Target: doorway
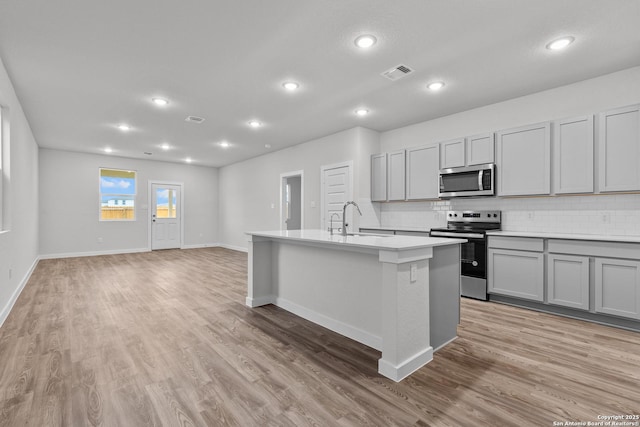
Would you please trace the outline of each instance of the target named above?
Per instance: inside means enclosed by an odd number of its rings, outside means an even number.
[[[182,184],[154,182],[150,182],[150,246],[151,250],[182,248],[182,232],[183,228],[182,213],[183,200],[182,195]]]
[[[281,174],[281,201],[280,218],[281,230],[299,230],[303,228],[304,219],[303,210],[303,187],[303,171],[296,171],[283,174]]]
[[[352,174],[353,162],[351,161],[341,163],[321,166],[321,229],[328,230],[331,225],[331,218],[333,217],[333,227],[335,231],[342,226],[342,221],[343,207],[345,202],[353,200],[353,179]],[[347,214],[346,223],[350,225],[352,230],[357,231],[353,226],[353,210],[349,210]]]

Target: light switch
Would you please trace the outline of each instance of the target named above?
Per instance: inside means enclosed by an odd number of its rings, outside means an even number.
[[[410,266],[410,282],[412,282],[412,283],[417,281],[417,263],[412,263]]]

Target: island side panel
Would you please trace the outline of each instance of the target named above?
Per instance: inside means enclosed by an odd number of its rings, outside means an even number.
[[[272,240],[255,236],[249,236],[248,243],[248,291],[245,304],[250,307],[255,307],[274,303],[276,296],[274,292],[272,281]]]
[[[460,321],[460,244],[435,247],[433,257],[430,261],[430,333],[430,342],[435,352],[457,337],[457,327]]]
[[[282,241],[274,241],[272,248],[272,267],[274,292],[277,296],[275,304],[297,315],[364,344],[379,350],[381,346],[382,312],[381,305],[382,297],[381,293],[382,267],[378,260],[378,250],[358,250],[338,245],[327,246],[299,244]]]
[[[383,312],[382,355],[378,365],[381,374],[395,381],[399,381],[432,360],[433,352],[430,342],[430,297],[429,288],[431,247],[420,250],[402,251],[380,251],[380,260],[383,266]],[[412,267],[415,271],[415,277],[411,278]]]

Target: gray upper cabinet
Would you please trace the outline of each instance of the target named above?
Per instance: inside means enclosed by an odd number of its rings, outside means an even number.
[[[444,169],[465,166],[465,141],[463,138],[453,140],[440,143],[440,167]]]
[[[487,133],[464,138],[456,139],[440,143],[440,167],[444,169],[490,163],[494,162],[494,133]]]
[[[371,201],[387,201],[387,156],[386,152],[381,154],[376,154],[371,156]]]
[[[640,190],[640,104],[599,113],[598,164],[598,177],[599,191],[603,192],[626,191],[635,191]]]
[[[553,190],[554,194],[581,193],[591,193],[594,189],[594,138],[593,115],[569,119],[558,120],[553,123]]]
[[[550,173],[551,165],[550,154],[551,150],[550,121],[538,124],[500,131],[496,133],[497,145],[496,153],[497,157],[497,169],[496,173],[498,185],[498,196],[524,195],[537,195],[550,194]]]
[[[387,199],[390,201],[394,201],[405,200],[405,150],[398,150],[388,154],[387,165],[387,192],[388,190]]]
[[[406,150],[406,198],[409,200],[430,199],[434,199],[438,198],[439,188],[439,164],[440,156],[439,154],[440,144],[430,145],[412,148]]]
[[[494,150],[494,133],[488,133],[472,136],[466,138],[466,164],[469,166],[481,164],[494,163],[495,159]]]

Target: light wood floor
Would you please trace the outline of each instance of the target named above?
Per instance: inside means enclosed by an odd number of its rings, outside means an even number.
[[[246,292],[246,254],[218,248],[211,248],[41,261],[0,332],[0,424],[7,426],[81,426],[98,425],[121,426],[174,425],[303,426],[393,425],[408,426],[552,426],[554,421],[597,421],[597,415],[640,414],[640,334],[500,305],[463,299],[459,339],[434,355],[434,361],[399,384],[377,375],[378,352],[294,316],[272,305],[251,310],[243,305]]]

